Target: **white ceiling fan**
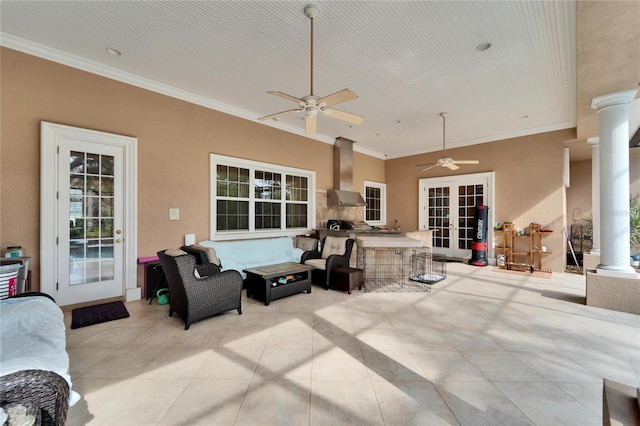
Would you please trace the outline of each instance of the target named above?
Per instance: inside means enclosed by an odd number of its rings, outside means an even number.
[[[417,166],[418,167],[429,166],[421,170],[423,172],[439,166],[448,168],[452,170],[456,170],[460,168],[457,164],[466,165],[464,164],[471,165],[479,164],[479,160],[455,160],[452,158],[446,156],[445,144],[446,136],[446,118],[448,114],[447,112],[443,112],[439,114],[443,120],[443,142],[442,157],[438,159],[435,163],[422,164]]]
[[[280,112],[259,118],[261,121],[278,118],[278,117],[297,112],[305,112],[305,134],[311,134],[317,132],[317,119],[318,113],[353,124],[360,124],[364,121],[364,117],[351,113],[331,108],[334,105],[359,98],[354,92],[349,89],[344,89],[321,98],[315,95],[313,91],[313,28],[315,16],[318,16],[319,10],[316,5],[310,4],[304,8],[304,14],[311,20],[311,41],[310,94],[301,98],[297,98],[279,91],[267,91],[269,93],[294,102],[298,104],[298,108]]]

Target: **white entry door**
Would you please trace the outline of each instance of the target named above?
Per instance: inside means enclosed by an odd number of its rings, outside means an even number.
[[[420,180],[420,206],[421,210],[419,228],[433,230],[433,252],[450,257],[463,258],[471,256],[471,245],[473,241],[474,214],[476,205],[489,205],[489,223],[492,223],[493,211],[493,172]]]
[[[126,216],[127,207],[125,162],[127,146],[120,143],[121,136],[81,129],[68,128],[64,126],[50,142],[56,146],[55,181],[56,195],[54,220],[42,219],[54,228],[55,238],[55,247],[43,246],[41,252],[48,251],[55,256],[51,265],[55,279],[50,291],[60,306],[116,297],[125,296],[127,277],[127,256],[131,256],[125,242],[135,230],[129,225]],[[46,276],[43,269],[41,288],[46,289]]]

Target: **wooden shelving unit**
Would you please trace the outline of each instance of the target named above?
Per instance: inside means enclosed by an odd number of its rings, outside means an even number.
[[[551,272],[542,268],[543,258],[547,255],[551,254],[551,251],[543,250],[542,237],[550,231],[543,232],[540,225],[535,223],[529,224],[529,233],[518,234],[515,229],[513,223],[505,223],[498,232],[502,232],[502,246],[493,248],[498,252],[505,256],[505,265],[500,267],[507,269],[512,269]]]

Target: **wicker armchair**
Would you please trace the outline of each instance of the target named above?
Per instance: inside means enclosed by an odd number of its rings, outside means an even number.
[[[170,305],[169,316],[177,312],[185,322],[185,330],[189,329],[191,323],[230,310],[235,309],[242,315],[241,304],[241,296],[243,281],[239,272],[230,270],[221,273],[214,267],[209,269],[210,275],[202,276],[208,265],[204,265],[198,268],[199,279],[195,273],[196,269],[194,256],[187,254],[176,256],[169,256],[163,251],[157,252],[169,285]]]
[[[330,285],[329,281],[330,277],[330,273],[332,269],[339,266],[348,267],[353,246],[355,241],[350,238],[344,238],[327,236],[323,239],[321,245],[322,251],[315,250],[306,252],[303,255],[301,262],[315,268],[312,272],[312,282],[321,285],[328,291]]]
[[[11,403],[17,403],[35,410],[36,424],[47,425],[65,425],[67,416],[70,390],[67,381],[62,377],[54,372],[42,370],[23,370],[0,377],[0,405],[4,406]]]

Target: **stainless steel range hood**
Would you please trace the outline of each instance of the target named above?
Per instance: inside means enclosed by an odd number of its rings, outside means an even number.
[[[339,136],[335,141],[333,155],[333,160],[334,176],[333,174],[334,189],[328,191],[328,204],[334,206],[365,206],[366,204],[361,194],[353,190],[353,147],[354,141]]]

